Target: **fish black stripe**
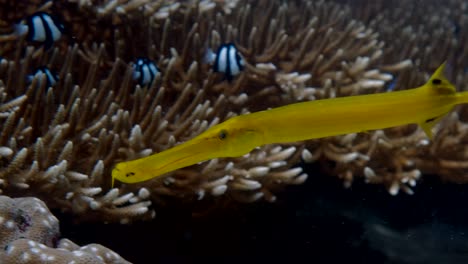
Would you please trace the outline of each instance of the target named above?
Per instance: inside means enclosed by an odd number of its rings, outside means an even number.
[[[139,79],[138,77],[138,82],[141,86],[142,85],[144,78],[143,65],[144,67],[144,62],[142,59],[142,63],[137,65],[137,69],[140,74]]]
[[[147,65],[146,63],[146,67],[148,67],[148,72],[150,76],[149,81],[147,84],[149,84],[153,82],[154,75],[152,70],[151,69],[149,62]]]
[[[45,13],[41,13],[39,16],[42,22],[46,36],[44,43],[46,49],[49,49],[52,45],[53,41],[54,42],[51,29],[50,26],[44,18],[44,16],[49,15]],[[51,20],[54,24],[54,21],[51,17]]]
[[[236,49],[235,55],[237,63],[239,70],[239,72],[243,70],[243,66],[241,62],[242,59],[240,55],[237,51]]]
[[[54,24],[62,35],[63,34],[65,33],[65,27],[61,20],[56,16],[48,15],[52,18],[51,19],[54,23]]]
[[[230,52],[232,48],[234,48],[232,43],[230,43],[226,45],[226,70],[225,74],[228,81],[231,81],[233,76],[232,77],[231,67],[231,63]]]
[[[148,84],[150,84],[148,85],[152,84],[152,83],[155,78],[155,74],[157,73],[153,72],[152,68],[150,64],[148,64],[148,69],[150,73],[150,80]]]
[[[34,27],[33,20],[34,16],[30,16],[26,21],[26,25],[27,23],[28,30],[26,38],[29,41],[33,41],[33,38],[36,30],[35,29],[35,25]]]

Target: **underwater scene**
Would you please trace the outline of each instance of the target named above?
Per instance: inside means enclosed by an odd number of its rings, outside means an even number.
[[[349,261],[356,263],[468,263],[468,28],[468,2],[464,0],[410,0],[404,1],[328,0],[313,1],[299,0],[185,0],[0,0],[0,263],[190,263],[213,260],[219,263],[331,263]]]

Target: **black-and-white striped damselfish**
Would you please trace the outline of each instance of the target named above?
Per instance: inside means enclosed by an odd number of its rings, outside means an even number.
[[[227,43],[221,45],[218,49],[216,53],[213,53],[210,49],[206,56],[206,61],[213,64],[213,70],[216,72],[224,73],[225,78],[230,81],[236,76],[244,69],[245,64],[243,58],[233,43]]]
[[[51,47],[54,42],[61,38],[65,30],[63,23],[60,22],[58,18],[47,13],[43,12],[37,12],[28,17],[18,24],[15,25],[15,33],[21,36],[26,35],[26,39],[32,42],[43,43],[45,48],[48,49]]]
[[[138,58],[134,64],[133,67],[133,79],[137,81],[140,86],[150,85],[159,73],[160,75],[160,71],[154,62],[146,58]]]
[[[28,82],[33,82],[31,81],[35,78],[41,78],[44,76],[46,79],[46,86],[49,87],[53,86],[57,83],[59,79],[57,74],[51,71],[48,67],[42,66],[40,67],[38,67],[35,72],[31,75],[28,76]]]

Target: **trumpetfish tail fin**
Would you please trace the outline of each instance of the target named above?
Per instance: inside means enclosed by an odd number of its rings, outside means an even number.
[[[455,105],[468,103],[468,91],[457,92],[455,86],[446,78],[444,74],[446,63],[445,61],[444,63],[440,65],[427,82],[424,86],[432,89],[436,89],[438,93],[451,93],[456,94],[456,102],[453,104]]]
[[[446,78],[444,74],[446,63],[447,62],[445,62],[440,65],[432,75],[429,80],[425,83],[424,87],[429,87],[430,89],[434,89],[439,93],[456,93],[456,89],[454,85]]]
[[[455,86],[446,78],[444,74],[446,63],[446,61],[439,66],[429,79],[423,86],[427,89],[430,89],[434,91],[436,95],[444,95],[442,94],[456,95],[457,99],[452,106],[464,102],[468,102],[468,93],[457,93]],[[423,121],[419,123],[419,124],[426,134],[429,139],[432,140],[433,136],[432,130],[437,123],[446,115],[444,113],[443,115],[434,117]],[[459,101],[464,100],[466,101]]]
[[[457,93],[457,100],[456,104],[463,104],[468,103],[468,91],[465,91]]]

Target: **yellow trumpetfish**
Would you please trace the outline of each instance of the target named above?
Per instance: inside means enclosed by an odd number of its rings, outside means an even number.
[[[407,90],[384,93],[336,98],[296,103],[272,109],[234,117],[224,122],[214,126],[192,139],[167,150],[139,159],[118,163],[112,171],[112,185],[115,179],[125,183],[134,183],[144,181],[184,167],[214,158],[227,157],[236,157],[246,154],[256,147],[273,143],[286,143],[386,128],[414,123],[419,124],[430,138],[432,127],[457,104],[468,103],[468,92],[457,92],[454,86],[444,77],[443,73],[445,64],[442,64],[431,77],[427,83],[417,88]]]

